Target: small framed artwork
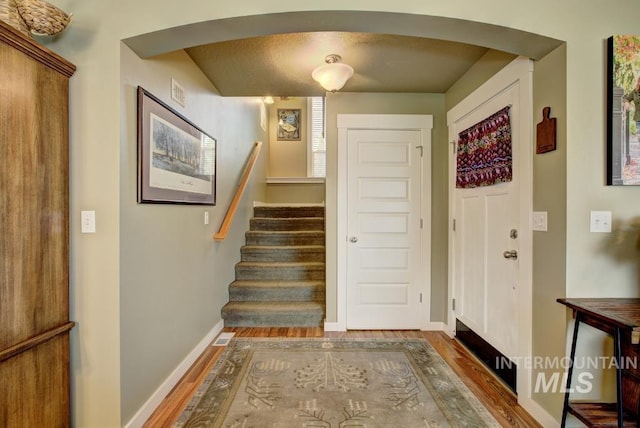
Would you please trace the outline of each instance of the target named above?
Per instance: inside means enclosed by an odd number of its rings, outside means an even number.
[[[138,86],[137,96],[138,190],[137,195],[138,203],[165,203],[215,205],[216,201],[216,140],[143,88]]]
[[[614,35],[607,40],[607,185],[640,185],[640,35]]]
[[[301,109],[278,109],[277,112],[278,116],[277,133],[277,140],[284,141],[301,141]]]

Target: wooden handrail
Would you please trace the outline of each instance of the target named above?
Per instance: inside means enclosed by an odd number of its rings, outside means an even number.
[[[223,241],[226,237],[245,189],[254,166],[259,154],[263,142],[257,141],[254,145],[246,164],[242,177],[235,194],[230,204],[219,230],[213,237],[215,241]]]

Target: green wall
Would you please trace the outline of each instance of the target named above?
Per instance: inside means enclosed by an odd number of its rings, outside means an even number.
[[[259,100],[248,98],[222,98],[184,52],[166,54],[151,60],[142,60],[122,44],[121,57],[121,115],[122,131],[120,143],[120,357],[122,420],[128,421],[167,377],[191,351],[215,327],[222,328],[220,309],[228,300],[228,286],[234,279],[234,264],[238,263],[253,200],[264,200],[266,165],[266,156],[263,152],[251,177],[250,190],[243,197],[228,237],[224,242],[214,242],[213,235],[218,229],[235,190],[246,159],[255,141],[266,138],[266,134],[260,129]],[[217,206],[197,206],[136,203],[137,156],[136,151],[136,89],[139,84],[217,140]],[[171,78],[175,78],[185,89],[187,100],[185,109],[170,99]],[[209,212],[209,225],[204,224],[204,212]]]
[[[457,81],[446,91],[446,111],[448,111],[460,102],[491,77],[507,65],[517,57],[516,55],[494,50],[489,50]]]
[[[564,357],[566,331],[556,327],[566,323],[566,314],[565,307],[555,302],[557,298],[565,297],[566,275],[565,255],[566,251],[566,169],[567,153],[566,122],[566,46],[563,45],[535,63],[533,87],[534,91],[534,126],[542,120],[542,111],[544,107],[550,107],[550,117],[556,118],[557,134],[556,151],[533,155],[533,210],[547,212],[548,222],[548,232],[533,231],[533,356]],[[561,413],[564,394],[558,390],[545,393],[540,392],[534,393],[534,399],[559,419]],[[559,370],[546,367],[545,371],[533,370],[533,386],[538,378],[548,380]]]

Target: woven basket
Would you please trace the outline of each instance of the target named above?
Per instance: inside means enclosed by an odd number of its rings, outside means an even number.
[[[55,6],[41,0],[14,0],[17,5],[18,12],[31,32],[37,35],[53,35],[61,32],[68,26],[71,20],[71,16]]]
[[[27,36],[31,36],[28,28],[26,24],[20,15],[18,11],[17,6],[15,0],[0,0],[0,20],[7,23]]]

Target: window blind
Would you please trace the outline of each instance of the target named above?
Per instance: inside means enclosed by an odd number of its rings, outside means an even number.
[[[312,177],[326,177],[326,150],[325,127],[325,97],[311,97],[311,115],[310,122],[311,134],[309,152],[309,164],[308,175]]]

